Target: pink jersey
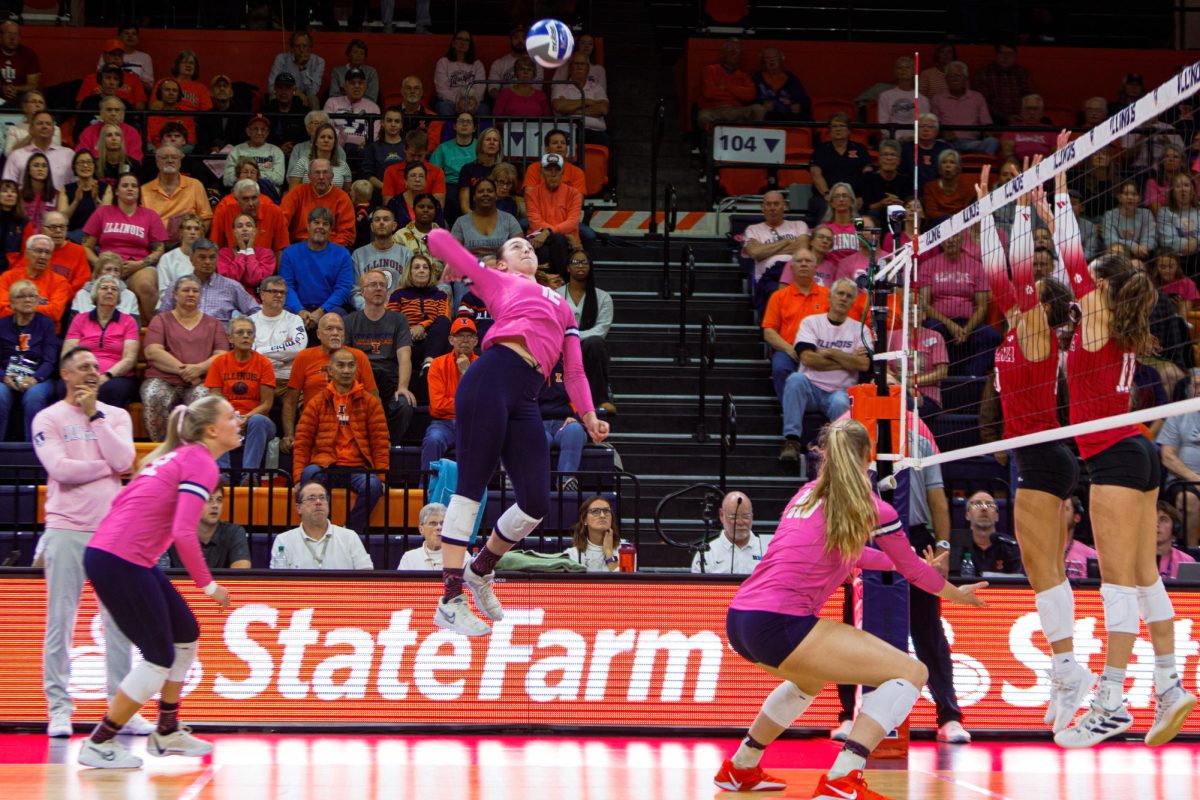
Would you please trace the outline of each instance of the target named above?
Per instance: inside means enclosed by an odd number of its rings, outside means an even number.
[[[846,563],[836,552],[826,552],[825,523],[823,503],[807,511],[801,509],[814,485],[814,481],[803,487],[789,503],[766,554],[754,571],[741,585],[730,605],[733,609],[766,611],[800,616],[817,614],[828,599],[856,567],[877,569],[884,564],[876,553],[867,551],[854,563]],[[915,585],[933,594],[939,593],[946,582],[934,569],[917,557],[908,541],[896,511],[875,495],[878,523],[870,536],[899,571]]]
[[[212,583],[212,577],[203,557],[197,536],[197,528],[206,503],[218,480],[218,465],[205,445],[188,443],[148,464],[117,496],[110,511],[101,523],[89,546],[108,552],[130,562],[152,568],[173,543],[184,565],[198,587],[203,588]]]
[[[121,488],[121,475],[132,467],[135,458],[130,415],[123,409],[98,402],[95,409],[105,415],[92,422],[79,406],[60,401],[38,413],[31,424],[35,451],[48,475],[44,511],[46,528],[90,532],[97,529]]]
[[[470,278],[474,284],[471,290],[482,298],[495,321],[483,340],[482,349],[487,350],[499,338],[520,337],[544,374],[549,376],[562,354],[564,362],[564,384],[577,413],[581,416],[594,410],[590,391],[583,370],[578,326],[573,312],[561,295],[531,279],[486,268],[447,231],[435,228],[427,237],[431,254],[447,262],[458,276]]]

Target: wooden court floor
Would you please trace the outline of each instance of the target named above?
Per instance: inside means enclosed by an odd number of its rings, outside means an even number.
[[[146,768],[136,771],[84,770],[73,761],[83,737],[54,741],[36,734],[0,734],[0,787],[4,797],[25,800],[279,800],[527,800],[695,800],[712,798],[765,797],[808,798],[818,775],[832,760],[837,748],[823,739],[779,742],[766,756],[764,767],[790,782],[786,792],[761,794],[718,793],[710,781],[721,761],[734,747],[733,741],[704,739],[245,734],[214,734],[215,751],[209,759],[147,758]],[[898,800],[1156,800],[1200,800],[1200,744],[1180,743],[1153,750],[1134,743],[1109,744],[1093,750],[1066,752],[1047,742],[1006,743],[993,740],[956,747],[916,741],[906,762],[881,762],[867,773],[871,787]],[[132,746],[140,754],[145,742],[134,739]]]

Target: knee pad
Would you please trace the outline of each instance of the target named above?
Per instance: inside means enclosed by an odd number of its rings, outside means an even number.
[[[169,670],[167,680],[181,683],[185,681],[190,668],[195,660],[198,648],[198,641],[186,643],[178,643],[174,644],[175,657]]]
[[[167,667],[159,665],[144,660],[135,665],[122,681],[119,687],[122,692],[140,705],[145,703],[158,693],[168,678],[169,671]]]
[[[762,713],[778,725],[786,729],[794,723],[813,701],[814,697],[805,693],[795,684],[790,681],[784,681],[771,692],[762,705]]]
[[[495,527],[500,537],[515,545],[532,532],[541,522],[541,518],[530,517],[521,510],[517,504],[512,504],[501,516],[497,521]]]
[[[1173,606],[1160,577],[1154,584],[1144,587],[1137,587],[1138,607],[1141,618],[1148,624],[1150,623],[1171,620],[1175,617]]]
[[[465,547],[469,545],[475,527],[475,523],[479,510],[480,502],[455,494],[448,505],[444,521],[442,536],[443,540],[450,544]]]
[[[885,682],[871,692],[863,696],[861,712],[879,724],[885,732],[892,732],[907,718],[919,696],[919,689],[909,681],[897,678]]]
[[[1137,635],[1139,631],[1138,600],[1138,591],[1133,587],[1122,586],[1111,584],[1103,584],[1100,590],[1104,607],[1106,629],[1108,633],[1119,633]]]
[[[1053,643],[1073,637],[1074,611],[1073,595],[1069,582],[1065,581],[1060,584],[1035,595],[1035,601],[1042,628],[1048,642]]]

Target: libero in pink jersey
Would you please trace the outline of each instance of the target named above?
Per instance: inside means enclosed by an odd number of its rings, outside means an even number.
[[[731,649],[775,678],[784,678],[769,695],[735,754],[722,765],[713,782],[726,791],[771,791],[785,788],[785,782],[764,772],[759,765],[764,749],[797,720],[826,682],[857,684],[876,688],[864,697],[861,711],[839,756],[818,783],[813,798],[877,800],[883,796],[868,789],[862,773],[868,756],[886,734],[904,722],[929,675],[922,663],[869,633],[832,619],[817,618],[817,612],[854,568],[898,569],[914,586],[947,599],[981,607],[983,603],[975,594],[986,583],[957,587],[947,582],[936,570],[945,563],[945,554],[922,561],[913,551],[895,510],[872,492],[868,469],[873,444],[863,424],[843,417],[829,424],[822,433],[822,467],[817,479],[803,487],[789,503],[764,558],[736,593],[727,615],[726,632]],[[879,551],[866,546],[873,541]]]
[[[856,562],[846,563],[838,553],[827,551],[825,532],[826,519],[823,501],[805,512],[803,508],[814,486],[814,481],[805,485],[789,503],[765,556],[748,578],[743,583],[729,605],[733,609],[766,611],[795,615],[816,615],[828,599],[855,569],[899,570],[917,587],[932,594],[939,594],[946,580],[915,555],[895,510],[875,495],[878,523],[869,536],[879,549],[864,548]]]
[[[188,729],[178,724],[181,689],[196,656],[200,627],[190,607],[156,563],[173,543],[196,584],[224,609],[230,604],[228,592],[214,582],[201,554],[197,530],[204,507],[218,480],[217,459],[241,444],[241,420],[227,400],[218,396],[209,396],[173,410],[168,419],[166,440],[149,457],[136,476],[118,495],[84,553],[84,568],[99,598],[122,633],[142,651],[143,659],[124,678],[104,717],[79,751],[78,762],[92,768],[136,768],[143,763],[113,737],[155,693],[160,694],[157,728],[148,741],[147,751],[153,756],[178,755],[202,756],[212,752],[212,745],[193,737]]]

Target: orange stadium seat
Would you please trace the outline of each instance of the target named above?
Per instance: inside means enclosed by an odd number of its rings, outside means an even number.
[[[813,116],[815,120],[822,122],[828,121],[829,117],[834,113],[840,111],[848,113],[852,120],[856,118],[857,110],[853,101],[845,98],[815,96],[811,98]]]
[[[1063,106],[1053,106],[1047,105],[1044,109],[1044,116],[1050,119],[1053,125],[1060,128],[1065,128],[1074,127],[1077,123],[1078,119],[1078,115],[1075,109]]]
[[[719,171],[718,182],[724,192],[731,196],[760,194],[765,187],[767,180],[767,169],[740,169],[726,168]]]
[[[586,176],[587,194],[592,195],[600,193],[608,183],[609,157],[609,148],[603,145],[593,144],[585,144],[584,163]]]

